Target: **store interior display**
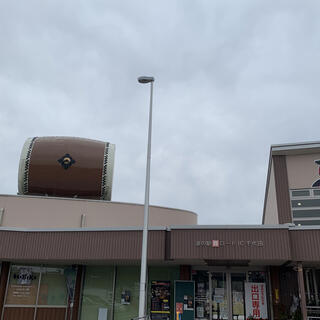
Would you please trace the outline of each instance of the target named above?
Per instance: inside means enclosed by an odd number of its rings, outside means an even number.
[[[195,319],[202,320],[206,319],[209,320],[209,306],[207,302],[209,298],[208,275],[209,274],[205,271],[194,271],[193,275],[193,279],[195,282]]]
[[[131,292],[129,290],[125,290],[121,292],[121,304],[130,304],[131,300]]]

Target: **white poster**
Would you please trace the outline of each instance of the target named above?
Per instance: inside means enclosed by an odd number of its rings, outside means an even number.
[[[98,316],[98,320],[107,320],[107,308],[101,308],[97,309],[99,310]]]
[[[246,282],[245,285],[245,297],[246,315],[246,319],[250,318],[251,319],[268,319],[267,309],[266,290],[265,283],[252,283]]]

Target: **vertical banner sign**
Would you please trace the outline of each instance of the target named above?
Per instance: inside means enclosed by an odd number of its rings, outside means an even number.
[[[246,319],[252,319],[267,320],[268,318],[267,310],[266,291],[265,283],[253,283],[245,282],[245,297],[246,315]]]

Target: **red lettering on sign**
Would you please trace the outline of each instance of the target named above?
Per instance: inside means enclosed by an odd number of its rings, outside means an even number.
[[[251,292],[252,306],[253,318],[260,318],[260,301],[259,286],[257,285],[252,285],[251,288]]]
[[[258,309],[254,309],[253,312],[253,317],[261,318],[260,317],[260,310]]]
[[[252,293],[252,300],[259,300],[259,293]]]
[[[252,285],[251,288],[251,292],[259,292],[259,289],[257,285]]]

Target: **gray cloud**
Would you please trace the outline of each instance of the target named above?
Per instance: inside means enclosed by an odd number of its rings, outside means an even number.
[[[156,3],[144,0],[132,1],[98,1],[82,2],[44,1],[33,0],[26,3],[5,0],[0,3],[0,124],[2,155],[0,161],[1,193],[17,193],[17,169],[21,147],[26,137],[48,135],[71,135],[111,141],[117,145],[113,201],[143,202],[144,187],[149,88],[138,84],[135,79],[142,74],[155,75],[153,151],[152,162],[151,203],[193,210],[199,214],[199,223],[260,223],[261,219],[269,148],[272,143],[318,140],[319,63],[320,29],[319,15],[320,5],[318,1],[204,1],[163,1]]]

